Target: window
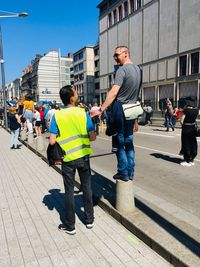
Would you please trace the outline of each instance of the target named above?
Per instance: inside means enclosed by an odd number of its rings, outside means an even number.
[[[118,8],[119,16],[119,21],[122,20],[123,16],[122,12],[122,8],[121,4]]]
[[[98,78],[99,76],[99,71],[96,71],[95,74],[95,78]]]
[[[79,68],[78,65],[74,66],[74,72],[76,72],[80,69]]]
[[[83,70],[83,63],[80,63],[79,66],[79,70]]]
[[[83,52],[80,52],[79,55],[79,60],[83,59]]]
[[[130,0],[130,8],[132,10],[130,10],[132,14],[134,11],[134,0]]]
[[[99,49],[98,48],[94,50],[95,57],[96,56],[100,55],[99,54]]]
[[[113,12],[114,25],[116,22],[117,24],[117,12],[116,8]]]
[[[124,3],[124,16],[127,17],[128,15],[128,2],[126,0]]]
[[[141,0],[137,0],[136,2],[137,4],[137,10],[141,8]]]
[[[99,83],[95,83],[95,88],[96,90],[100,88],[100,84]]]
[[[199,73],[199,52],[195,52],[197,53],[192,53],[191,56],[191,74],[194,74]]]
[[[111,27],[112,25],[112,13],[109,13],[108,18],[108,27]]]
[[[185,56],[180,56],[179,61],[179,76],[183,76],[186,75],[187,67],[187,55],[183,55]]]
[[[94,64],[95,62],[95,68],[99,67],[99,61],[95,61]]]
[[[78,55],[75,55],[74,58],[74,62],[78,61],[79,58]]]

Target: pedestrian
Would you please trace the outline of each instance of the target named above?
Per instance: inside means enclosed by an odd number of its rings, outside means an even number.
[[[53,105],[51,106],[50,106],[49,110],[46,116],[46,121],[48,128],[49,128],[51,121],[51,120],[53,116],[56,111],[56,107],[57,106]]]
[[[58,229],[72,235],[76,233],[75,226],[75,212],[74,189],[75,172],[78,170],[81,183],[81,189],[83,193],[83,199],[85,222],[87,228],[92,228],[94,225],[94,216],[91,185],[91,174],[89,156],[92,152],[90,145],[90,141],[94,141],[96,137],[91,119],[88,113],[83,109],[75,106],[78,99],[77,91],[70,85],[67,85],[60,89],[60,97],[64,105],[64,108],[58,111],[53,115],[50,126],[50,135],[49,144],[54,145],[57,141],[65,153],[61,167],[63,177],[65,192],[65,218],[62,224],[59,225]]]
[[[126,120],[123,113],[122,104],[129,103],[135,103],[138,99],[138,94],[141,83],[141,73],[140,68],[131,61],[128,47],[124,46],[120,46],[115,49],[114,58],[119,65],[118,69],[115,76],[114,84],[111,89],[108,93],[105,101],[99,109],[91,112],[91,116],[99,116],[112,104],[111,108],[113,108],[110,114],[115,113],[114,117],[116,116],[118,123],[115,123],[116,131],[112,138],[115,142],[115,147],[118,146],[116,150],[117,162],[118,160],[117,169],[117,173],[112,177],[115,179],[119,179],[124,181],[128,181],[134,178],[135,155],[133,141],[133,134],[134,120]]]
[[[172,119],[174,111],[173,108],[172,104],[169,98],[167,98],[166,101],[165,117],[165,123],[166,131],[168,132],[170,127],[171,129],[172,127],[172,131],[174,131],[174,125]]]
[[[26,120],[26,126],[27,128],[29,133],[33,133],[33,124],[34,112],[33,114],[34,106],[34,101],[32,100],[32,96],[29,94],[28,93],[25,97],[25,100],[23,101],[24,109],[23,114],[24,114],[23,116]]]
[[[195,165],[194,164],[194,159],[197,155],[198,145],[197,147],[196,132],[196,119],[198,115],[199,111],[199,109],[198,108],[194,108],[192,104],[188,102],[184,108],[183,111],[183,115],[181,118],[182,131],[181,134],[181,152],[183,156],[184,160],[184,161],[179,164],[187,167]]]
[[[18,115],[20,116],[21,122],[21,129],[24,129],[26,120],[23,116],[24,107],[23,103],[25,99],[23,98],[25,97],[21,97],[18,102]]]
[[[41,132],[44,133],[46,128],[45,121],[44,111],[44,107],[40,106],[39,109],[40,116],[42,129]]]
[[[99,131],[100,121],[99,117],[96,116],[92,118],[92,122],[93,122],[96,135],[99,135]],[[89,112],[92,112],[99,109],[97,102],[96,104],[95,102],[92,106],[92,107]]]
[[[180,119],[181,115],[180,109],[178,107],[174,107],[174,112],[172,118],[172,122],[175,128],[177,121],[181,120]]]
[[[152,120],[151,119],[153,112],[153,110],[151,106],[150,105],[149,103],[146,107],[146,104],[143,108],[143,110],[144,110],[146,114],[144,115],[146,115],[145,118],[145,125],[149,123],[149,121],[151,125],[152,124]]]
[[[21,123],[20,117],[17,113],[16,108],[14,106],[10,106],[9,108],[9,112],[8,116],[10,131],[11,129],[11,144],[10,148],[13,149],[18,149],[20,148],[18,144],[18,140],[20,131]]]
[[[39,138],[37,137],[41,136],[41,124],[42,126],[41,118],[40,114],[39,109],[40,108],[36,107],[34,109],[34,113],[35,129],[36,137],[34,138]]]
[[[0,107],[0,125],[3,125],[3,118],[4,110],[1,104]]]

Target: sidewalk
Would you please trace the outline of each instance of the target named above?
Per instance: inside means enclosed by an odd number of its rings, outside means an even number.
[[[127,214],[120,214],[115,208],[116,185],[112,178],[112,173],[105,170],[100,165],[96,165],[96,157],[91,158],[92,178],[92,183],[93,193],[98,204],[101,207],[121,224],[124,226],[146,244],[174,266],[179,267],[195,267],[199,266],[200,260],[200,247],[199,218],[190,214],[186,214],[184,210],[180,210],[178,206],[173,206],[159,198],[145,192],[141,192],[140,188],[134,185],[134,197],[136,206],[134,212]],[[49,133],[43,135],[44,147],[42,150],[37,151],[37,143],[38,139],[35,139],[33,143],[29,144],[25,141],[24,144],[46,162],[46,149],[48,145],[48,139]],[[80,182],[78,177],[76,177],[76,186],[80,189]],[[57,172],[60,172],[60,167],[56,167]]]
[[[91,266],[127,266],[158,267],[171,266],[167,262],[121,225],[99,207],[95,205],[95,225],[92,230],[88,230],[81,221],[82,219],[82,203],[80,195],[76,195],[77,210],[76,223],[77,234],[74,236],[70,236],[57,230],[64,209],[63,202],[63,182],[60,174],[48,166],[45,162],[23,145],[20,150],[10,150],[10,135],[4,129],[0,128],[0,138],[1,142],[0,159],[0,198],[1,206],[0,229],[0,266],[3,267],[15,266],[19,267],[26,266]]]

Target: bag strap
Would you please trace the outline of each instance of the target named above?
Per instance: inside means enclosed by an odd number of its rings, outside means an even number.
[[[140,82],[137,95],[137,101],[139,99],[139,95],[141,90],[143,77],[143,70],[138,66],[140,70]]]

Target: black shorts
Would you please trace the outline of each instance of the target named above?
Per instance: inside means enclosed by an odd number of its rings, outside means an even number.
[[[35,124],[35,126],[39,126],[37,127],[41,126],[41,121],[36,121]]]

